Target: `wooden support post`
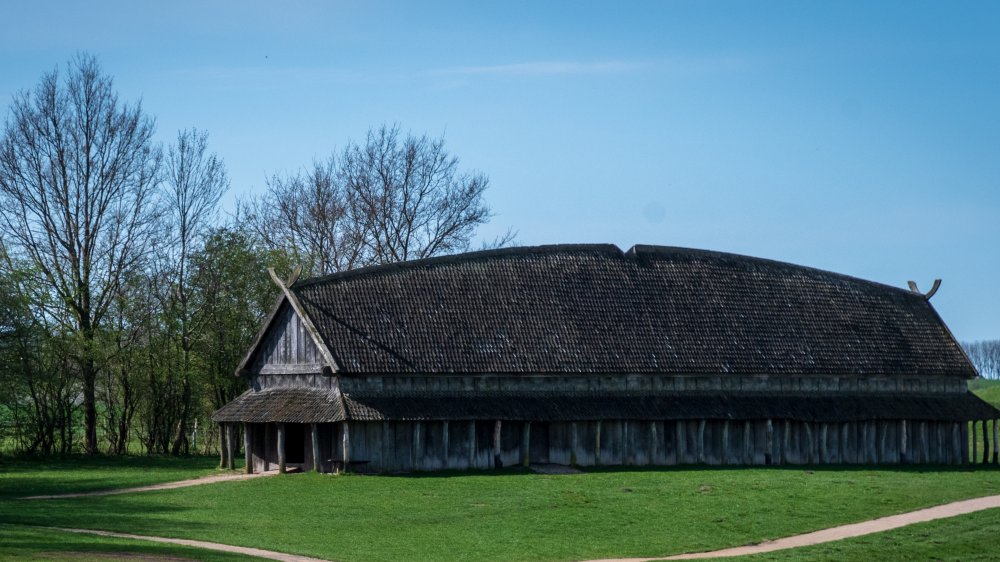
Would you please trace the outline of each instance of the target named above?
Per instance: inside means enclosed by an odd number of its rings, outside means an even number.
[[[450,468],[450,446],[449,425],[449,421],[443,421],[443,438],[444,460],[444,468]]]
[[[311,423],[310,426],[312,455],[313,461],[313,470],[316,472],[320,472],[322,468],[321,457],[320,459],[319,436],[318,427],[316,423]]]
[[[724,420],[722,430],[722,441],[720,455],[720,463],[724,465],[728,464],[728,459],[730,446],[729,439],[729,420]]]
[[[879,443],[877,453],[877,463],[886,463],[888,455],[887,454],[887,446],[888,422],[877,422],[877,427],[880,434],[878,438]]]
[[[494,468],[502,468],[501,447],[501,420],[496,420],[494,425],[493,440]]]
[[[814,447],[814,441],[810,422],[803,422],[805,437],[805,448],[804,462],[808,464],[814,463],[813,453]]]
[[[596,423],[595,434],[595,465],[599,466],[601,463],[601,437],[602,421],[598,420]]]
[[[228,465],[226,457],[227,452],[226,439],[226,423],[224,422],[219,423],[219,440],[220,462],[219,469],[225,469]]]
[[[697,441],[697,452],[698,462],[701,464],[706,464],[705,445],[704,439],[707,420],[705,419],[701,419],[698,426]]]
[[[477,451],[476,432],[475,420],[470,420],[468,423],[468,434],[467,436],[469,453],[468,457],[469,469],[476,468]]]
[[[926,463],[930,461],[930,449],[928,435],[927,421],[921,421],[920,426],[921,457],[922,462]]]
[[[277,423],[277,442],[278,464],[278,469],[279,473],[284,474],[286,471],[286,438],[285,423]]]
[[[961,427],[959,422],[952,422],[952,457],[951,464],[963,464],[963,459],[962,434]]]
[[[839,450],[839,460],[840,464],[845,464],[849,462],[847,456],[848,448],[849,422],[841,422],[840,425]]]
[[[1000,464],[1000,431],[997,430],[997,423],[999,420],[993,420],[993,464]]]
[[[970,454],[969,447],[969,422],[963,421],[958,424],[960,433],[959,444],[961,448],[960,459],[960,463],[964,465],[969,463]]]
[[[521,449],[522,453],[522,465],[527,468],[530,464],[530,433],[531,421],[523,421],[522,445]]]
[[[350,455],[349,421],[343,421],[341,426],[342,432],[342,462],[343,470],[345,473],[349,471]]]
[[[829,463],[828,444],[828,423],[822,423],[820,433],[820,441],[819,462],[823,464]]]
[[[389,472],[391,468],[390,462],[392,449],[389,442],[389,428],[388,421],[384,420],[381,422],[379,445],[379,470],[383,473]],[[445,464],[447,467],[447,449],[445,449]]]
[[[252,451],[252,434],[251,436],[252,426],[248,423],[244,423],[243,426],[245,468],[245,473],[249,474],[253,474]]]
[[[751,448],[751,437],[752,425],[750,421],[745,421],[744,424],[742,453],[742,464],[747,465],[753,465],[753,454]]]
[[[877,432],[878,424],[877,420],[868,422],[869,426],[870,437],[868,442],[869,444],[871,464],[878,464],[878,437]]]
[[[765,455],[765,465],[771,465],[773,461],[773,446],[774,442],[773,435],[773,423],[771,419],[766,419],[766,432]]]
[[[859,437],[858,448],[858,452],[859,462],[862,464],[868,464],[868,433],[867,422],[863,421],[858,421],[858,428]]]
[[[226,423],[226,446],[227,450],[226,459],[226,469],[233,470],[235,465],[234,460],[235,448],[236,446],[234,432],[235,428],[235,424],[231,423]]]
[[[908,443],[907,434],[907,422],[905,419],[900,422],[900,461],[901,464],[906,464],[908,461],[908,454],[907,447]]]
[[[421,470],[423,467],[422,463],[425,458],[421,441],[421,433],[422,421],[415,421],[413,424],[413,442],[411,450],[411,464],[414,470]]]
[[[578,427],[577,422],[571,422],[570,428],[571,434],[570,466],[577,466],[578,462],[577,456],[578,442]]]
[[[656,464],[656,458],[658,454],[658,435],[657,426],[655,421],[650,421],[650,446],[648,455],[647,464],[652,465]],[[575,424],[574,426],[574,435],[575,433]]]
[[[631,442],[629,438],[629,422],[624,420],[620,421],[621,435],[619,442],[621,447],[622,457],[622,464],[627,466],[633,464],[630,459],[630,455],[632,452]]]
[[[676,460],[675,464],[679,465],[685,463],[686,449],[686,439],[685,424],[684,420],[675,420],[675,452]]]
[[[978,447],[976,433],[976,425],[977,421],[973,420],[971,423],[971,429],[970,433],[971,439],[971,446],[972,450],[971,455],[971,464],[975,464],[978,459]]]
[[[270,471],[271,445],[272,447],[271,439],[270,424],[264,422],[261,426],[264,436],[264,444],[263,459],[264,471]]]
[[[791,432],[791,424],[790,420],[785,420],[784,429],[782,453],[783,464],[787,464],[791,462],[790,452],[791,450],[790,442]]]
[[[991,456],[990,453],[990,444],[988,432],[988,420],[984,419],[982,422],[982,434],[984,443],[983,447],[983,451],[982,464],[987,464]]]

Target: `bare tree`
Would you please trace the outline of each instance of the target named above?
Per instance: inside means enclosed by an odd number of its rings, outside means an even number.
[[[993,379],[1000,378],[1000,340],[982,340],[984,341],[966,342],[962,344],[968,356],[984,378]]]
[[[444,138],[433,140],[425,136],[418,137],[408,134],[402,138],[398,126],[384,126],[369,132],[364,145],[348,145],[343,154],[341,168],[355,224],[362,231],[360,238],[372,262],[383,263],[422,258],[465,250],[476,228],[489,220],[491,213],[482,196],[490,183],[483,173],[458,173],[458,159],[444,151]]]
[[[267,181],[267,192],[261,197],[242,202],[238,210],[238,218],[250,226],[268,248],[284,250],[293,262],[305,266],[307,273],[321,274],[350,269],[364,263],[363,246],[360,242],[360,232],[349,214],[349,196],[338,173],[336,159],[332,157],[325,162],[314,162],[312,168],[302,173],[285,178],[276,175]]]
[[[178,132],[176,143],[169,148],[166,159],[164,188],[168,211],[167,217],[170,236],[166,249],[167,267],[171,279],[167,301],[168,309],[179,325],[178,341],[180,364],[178,368],[181,390],[180,413],[173,439],[171,454],[178,455],[183,447],[187,451],[187,422],[190,416],[192,399],[192,350],[194,346],[197,312],[191,289],[192,257],[199,249],[205,233],[214,224],[220,199],[230,185],[223,161],[208,150],[208,133],[192,129]]]
[[[144,253],[151,223],[153,198],[161,157],[152,140],[154,122],[142,112],[141,104],[120,103],[110,77],[104,74],[95,56],[81,55],[69,62],[64,79],[57,70],[45,75],[34,91],[25,91],[15,96],[0,144],[0,228],[12,251],[24,256],[41,272],[41,280],[71,315],[70,329],[80,342],[77,357],[84,399],[84,448],[89,455],[97,452],[95,385],[100,366],[95,361],[94,340],[125,273],[137,265]]]
[[[338,159],[332,157],[307,171],[287,178],[276,176],[269,180],[266,195],[241,204],[240,218],[250,224],[268,247],[283,251],[313,274],[325,274],[367,265],[423,258],[467,249],[476,229],[492,216],[483,196],[490,182],[483,173],[459,172],[457,159],[445,150],[443,138],[431,139],[426,136],[402,135],[398,126],[383,126],[369,132],[363,144],[348,143]],[[514,234],[509,232],[486,246],[495,247],[510,244]]]

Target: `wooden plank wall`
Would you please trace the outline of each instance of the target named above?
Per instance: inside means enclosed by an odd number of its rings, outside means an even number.
[[[272,365],[315,365],[322,364],[323,360],[319,350],[298,316],[290,306],[286,303],[280,311],[274,323],[264,338],[252,366],[253,372],[259,372],[267,366]]]
[[[690,464],[724,465],[889,464],[959,464],[967,461],[968,449],[962,440],[969,436],[965,423],[906,421],[880,421],[836,423],[827,424],[772,420],[770,435],[767,421],[680,420],[676,421],[607,420],[571,422],[532,422],[528,428],[528,448],[524,448],[525,422],[502,421],[500,439],[500,460],[504,466],[522,466],[526,453],[530,463],[551,463],[582,466],[662,466]],[[425,422],[350,422],[350,457],[354,471],[378,473],[442,470],[489,469],[494,468],[493,421],[429,421]],[[343,455],[341,423],[318,425],[322,471],[331,473]],[[253,433],[254,471],[277,467],[275,424],[268,424],[266,433],[256,424]],[[311,452],[307,445],[307,470],[311,465]]]

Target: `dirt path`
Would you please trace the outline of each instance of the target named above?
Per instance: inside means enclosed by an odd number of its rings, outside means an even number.
[[[686,560],[750,555],[819,544],[891,530],[913,524],[962,515],[988,509],[1000,508],[1000,495],[990,496],[955,502],[915,511],[827,529],[756,544],[706,552],[682,554],[660,558],[634,558],[612,559],[590,562],[640,562],[670,560]]]
[[[86,492],[49,495],[39,495],[19,498],[23,500],[56,499],[61,499],[92,496],[102,496],[178,488],[236,480],[242,480],[279,474],[276,470],[267,472],[250,474],[232,474],[217,475],[145,486]]]
[[[210,550],[241,554],[285,562],[329,562],[323,559],[277,552],[255,548],[235,546],[196,540],[178,539],[94,530],[48,527],[50,529],[68,532],[97,535],[107,537],[131,539],[187,546]]]

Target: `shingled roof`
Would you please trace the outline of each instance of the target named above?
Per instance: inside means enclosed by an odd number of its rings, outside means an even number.
[[[936,376],[975,377],[976,371],[927,299],[909,291],[840,274],[770,260],[717,252],[670,247],[636,246],[624,253],[613,245],[558,245],[494,250],[374,267],[300,281],[291,288],[331,351],[341,374],[414,373],[613,373]]]

